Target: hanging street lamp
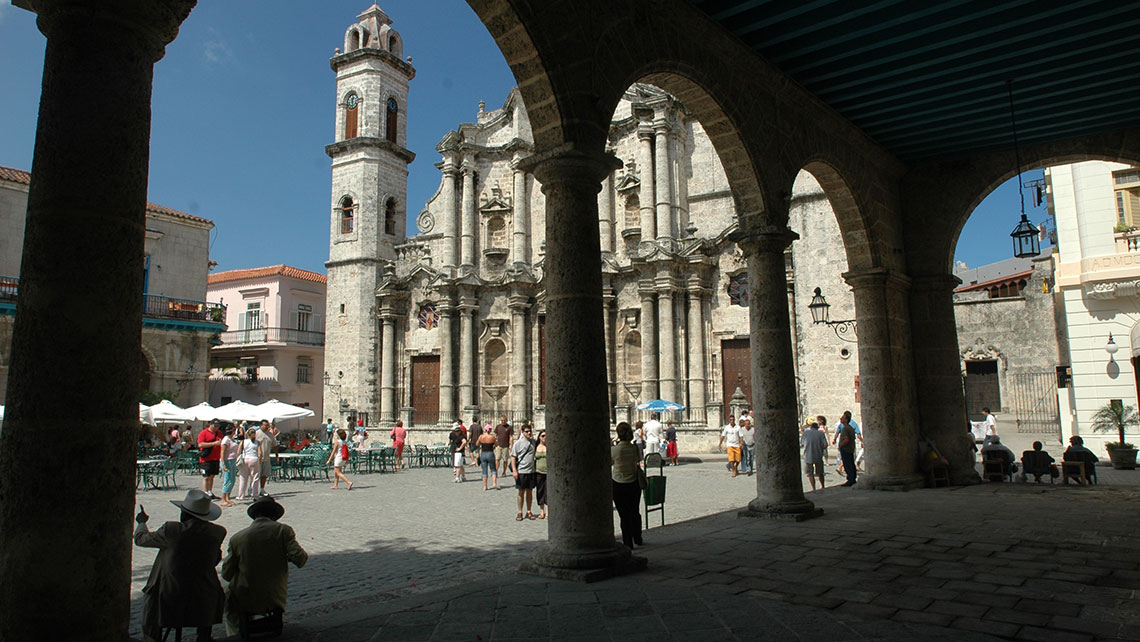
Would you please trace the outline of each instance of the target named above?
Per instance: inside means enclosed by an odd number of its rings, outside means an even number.
[[[1006,81],[1009,100],[1011,119],[1011,124],[1015,153],[1015,159],[1018,182],[1018,191],[1020,198],[1021,219],[1010,235],[1013,242],[1013,255],[1021,259],[1040,255],[1040,229],[1028,220],[1025,212],[1019,149],[1016,128],[1016,124],[1012,88],[1012,78]]]
[[[813,324],[825,324],[830,327],[839,339],[850,342],[857,342],[857,323],[855,319],[831,321],[829,315],[830,305],[822,294],[821,288],[817,287],[814,290],[814,295],[808,306],[812,316]]]

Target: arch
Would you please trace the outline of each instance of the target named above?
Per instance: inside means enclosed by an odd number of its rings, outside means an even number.
[[[386,102],[386,124],[385,131],[386,139],[393,143],[397,143],[398,127],[398,121],[399,105],[394,97],[389,97]]]
[[[817,182],[827,198],[838,225],[847,260],[848,270],[864,269],[881,265],[877,244],[871,242],[864,215],[848,182],[832,163],[816,158],[805,163],[801,170],[810,174]],[[787,193],[792,194],[793,190],[789,188]]]
[[[506,348],[504,342],[499,339],[492,339],[484,345],[484,377],[483,386],[503,386],[507,384],[508,377]]]
[[[340,217],[340,234],[347,234],[352,233],[355,229],[355,212],[356,206],[354,201],[351,196],[346,195],[340,201],[338,209]]]
[[[384,228],[385,234],[395,236],[396,232],[397,221],[396,202],[394,198],[388,198],[385,203]]]
[[[402,57],[402,41],[399,35],[394,31],[389,31],[387,38],[387,47],[388,51],[397,57]]]
[[[349,29],[346,35],[345,50],[346,53],[354,51],[361,47],[361,37],[360,30],[355,27]]]

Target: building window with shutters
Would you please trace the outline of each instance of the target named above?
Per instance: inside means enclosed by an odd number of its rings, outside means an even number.
[[[345,101],[345,106],[344,137],[346,140],[358,137],[359,96],[354,92],[347,94]]]
[[[295,329],[299,331],[307,331],[311,330],[312,320],[312,306],[308,304],[298,304],[297,308]]]
[[[350,197],[345,197],[342,201],[340,209],[341,213],[341,223],[340,230],[342,234],[348,234],[353,232],[354,228],[354,203]]]
[[[309,361],[298,361],[297,367],[296,382],[299,384],[311,384],[311,366]]]
[[[384,224],[385,234],[394,236],[396,233],[396,203],[393,198],[389,198],[386,202],[385,207],[385,215]]]
[[[397,101],[393,98],[388,98],[386,111],[387,115],[386,122],[386,139],[393,143],[397,142],[398,106]]]

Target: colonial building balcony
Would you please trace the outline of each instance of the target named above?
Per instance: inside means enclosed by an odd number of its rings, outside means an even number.
[[[220,348],[243,345],[264,345],[268,344],[281,345],[291,344],[309,346],[324,346],[324,333],[320,332],[287,328],[274,327],[270,328],[247,329],[222,332],[219,338],[221,342]]]

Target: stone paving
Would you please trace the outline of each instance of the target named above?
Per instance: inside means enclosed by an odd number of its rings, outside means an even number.
[[[794,523],[737,518],[735,511],[754,495],[750,477],[730,479],[719,461],[669,468],[668,527],[650,529],[638,553],[649,558],[649,571],[589,586],[517,575],[514,569],[546,534],[543,522],[514,522],[513,490],[483,492],[479,483],[453,484],[446,468],[357,477],[353,492],[327,490],[327,484],[291,482],[270,487],[288,509],[284,521],[293,525],[312,556],[306,568],[292,571],[285,640],[468,640],[531,639],[887,640],[940,639],[1111,640],[1140,638],[1140,551],[1134,542],[1140,521],[1140,472],[1098,468],[1102,484],[1096,488],[1004,483],[896,494],[834,487],[810,495],[826,512],[820,519]],[[185,490],[139,493],[155,521],[173,517],[173,507],[158,507]],[[140,588],[154,555],[136,548],[134,589]],[[233,533],[248,522],[243,512],[229,509],[220,522]]]

